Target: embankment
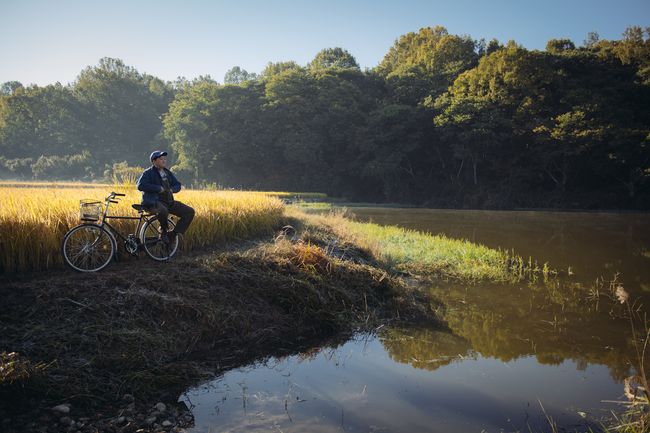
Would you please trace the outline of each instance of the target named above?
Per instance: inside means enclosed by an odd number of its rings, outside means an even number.
[[[339,215],[309,216],[288,208],[276,228],[290,223],[297,231],[273,232],[262,238],[184,254],[168,263],[131,259],[113,264],[98,274],[80,274],[59,270],[25,276],[5,276],[0,285],[4,308],[0,312],[0,352],[4,352],[0,388],[0,420],[4,419],[3,431],[124,431],[170,429],[192,423],[185,413],[171,410],[179,393],[192,384],[261,357],[286,355],[392,321],[438,321],[434,312],[440,303],[404,281],[417,269],[439,276],[470,280],[478,278],[499,280],[511,271],[509,257],[470,244],[403,231],[384,232],[373,226],[361,226]],[[402,250],[415,247],[444,249],[439,256],[422,256],[393,253],[381,244],[401,238]],[[480,266],[491,271],[478,275],[462,270]],[[166,413],[152,409],[157,401],[167,403]],[[50,408],[65,404],[70,413],[55,413]]]
[[[7,420],[2,431],[38,430],[43,425],[53,432],[85,424],[81,431],[90,431],[100,425],[103,431],[133,431],[137,428],[153,428],[147,412],[159,399],[173,404],[178,394],[192,383],[263,356],[288,354],[361,329],[369,329],[388,320],[431,320],[429,299],[379,268],[370,255],[349,243],[332,244],[329,231],[312,229],[289,238],[234,243],[220,250],[206,251],[161,264],[142,259],[118,263],[97,274],[80,274],[63,271],[4,279],[0,284],[3,308],[0,312],[0,348],[4,353],[0,396],[2,403],[0,418]],[[64,416],[51,412],[48,408],[68,403],[72,411]],[[123,412],[132,395],[131,412]],[[126,417],[118,423],[121,411]]]

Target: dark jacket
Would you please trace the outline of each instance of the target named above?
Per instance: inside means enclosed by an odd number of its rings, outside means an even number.
[[[150,168],[146,169],[138,179],[136,184],[139,191],[142,191],[142,205],[156,205],[160,199],[160,194],[163,189],[163,182],[158,170],[153,164]],[[181,184],[169,170],[165,168],[167,174],[171,192],[176,193],[181,190]]]

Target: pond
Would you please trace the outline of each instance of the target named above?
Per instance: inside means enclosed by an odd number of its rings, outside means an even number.
[[[347,342],[280,359],[274,359],[232,371],[181,396],[196,417],[193,432],[240,431],[464,432],[551,431],[550,423],[571,431],[585,431],[621,407],[610,401],[623,400],[623,381],[631,372],[634,351],[626,309],[612,295],[609,282],[616,279],[641,306],[650,290],[650,214],[464,211],[419,209],[351,208],[358,219],[428,231],[504,249],[545,262],[557,269],[571,270],[571,275],[545,283],[509,285],[436,283],[429,288],[435,297],[446,300],[443,315],[449,329],[383,327],[370,334],[358,335]]]

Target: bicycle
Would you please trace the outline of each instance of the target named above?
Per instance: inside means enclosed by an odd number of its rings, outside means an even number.
[[[102,211],[102,201],[80,200],[80,218],[83,222],[69,230],[64,236],[62,243],[62,254],[67,265],[76,271],[85,272],[94,272],[99,271],[106,267],[113,258],[117,260],[118,242],[116,235],[123,241],[125,249],[129,254],[137,257],[143,249],[149,257],[157,261],[167,261],[177,253],[180,240],[176,236],[171,244],[161,240],[161,229],[156,215],[147,211],[147,208],[139,204],[132,204],[133,208],[138,211],[138,217],[130,216],[108,215],[110,203],[118,203],[119,197],[126,196],[112,191],[105,199],[105,205]],[[108,219],[115,219],[138,220],[135,231],[125,237],[117,229],[107,222]],[[174,220],[168,218],[168,229],[173,230],[175,226]]]

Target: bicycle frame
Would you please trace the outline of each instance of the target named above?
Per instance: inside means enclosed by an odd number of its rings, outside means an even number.
[[[106,226],[110,229],[111,234],[117,235],[121,240],[126,241],[127,237],[123,236],[118,230],[105,220],[110,219],[138,220],[138,223],[133,233],[136,238],[145,220],[147,215],[143,212],[139,213],[139,216],[130,216],[108,215],[108,210],[111,203],[118,203],[117,199],[113,201],[110,195],[106,198],[105,207],[101,221],[101,222],[97,224],[101,227]]]
[[[65,262],[77,271],[86,272],[98,271],[107,266],[112,259],[118,259],[119,244],[118,239],[124,242],[124,247],[129,254],[136,255],[142,248],[149,257],[157,261],[165,261],[170,259],[178,249],[179,242],[177,237],[172,246],[167,239],[163,239],[160,229],[154,225],[157,220],[157,216],[141,206],[133,205],[138,212],[138,216],[110,215],[109,211],[111,203],[118,203],[117,197],[124,197],[125,194],[111,192],[105,199],[105,208],[101,216],[95,220],[84,219],[82,213],[82,223],[68,230],[63,239],[62,252]],[[126,220],[138,220],[133,233],[126,236],[108,222],[109,219]],[[96,233],[94,238],[88,238],[87,233]],[[104,241],[108,236],[110,245],[106,245]],[[148,235],[146,234],[150,226],[153,231]],[[101,243],[100,247],[95,252],[95,246]],[[174,221],[170,219],[170,224],[174,225]],[[82,255],[81,261],[76,260]]]

